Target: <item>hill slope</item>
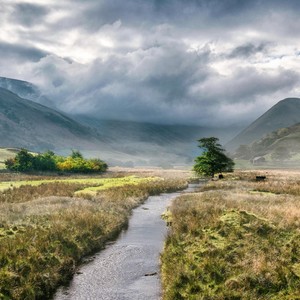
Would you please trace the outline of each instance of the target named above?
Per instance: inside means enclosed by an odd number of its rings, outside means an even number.
[[[0,146],[5,147],[23,147],[37,151],[49,149],[69,149],[75,147],[79,149],[89,148],[100,143],[96,134],[90,129],[82,125],[63,114],[35,102],[21,98],[15,94],[5,89],[0,88]]]
[[[192,165],[194,157],[200,153],[197,144],[197,140],[203,137],[215,136],[220,138],[221,142],[225,142],[238,132],[238,128],[208,128],[196,126],[152,124],[148,123],[116,120],[100,120],[96,117],[72,115],[70,119],[66,113],[62,113],[44,106],[54,107],[53,102],[44,96],[35,85],[25,81],[0,77],[0,122],[0,146],[9,147],[24,147],[36,151],[42,151],[48,149],[52,149],[63,154],[69,153],[71,148],[79,149],[88,157],[100,157],[111,165],[136,166],[162,166],[169,167],[173,165]]]
[[[54,105],[52,101],[44,95],[43,96],[41,92],[37,86],[29,82],[10,78],[2,77],[0,77],[0,87],[8,90],[12,92],[22,98],[30,100],[50,107],[54,107]]]
[[[129,166],[136,165],[155,165],[167,167],[171,165],[178,165],[187,164],[192,165],[195,156],[199,155],[199,150],[197,140],[203,137],[215,136],[220,138],[221,142],[226,141],[233,136],[232,131],[236,133],[235,129],[230,129],[207,128],[198,126],[174,125],[157,124],[110,120],[101,120],[86,116],[78,115],[72,117],[80,122],[96,129],[106,142],[117,152],[113,162],[120,165],[120,161]]]
[[[229,142],[226,145],[226,149],[232,152],[237,149],[241,145],[250,143],[261,138],[266,134],[283,127],[288,127],[295,124],[300,122],[300,98],[287,98],[280,101],[245,129]]]
[[[243,146],[237,149],[235,157],[243,159],[248,159],[259,156],[264,156],[268,159],[266,160],[279,161],[295,160],[299,161],[300,157],[300,122],[292,126],[284,128],[281,128],[266,135],[262,138],[253,142],[247,146]]]

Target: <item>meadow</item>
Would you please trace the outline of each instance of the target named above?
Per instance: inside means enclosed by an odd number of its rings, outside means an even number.
[[[228,299],[300,299],[300,173],[296,171],[241,171],[226,175],[224,180],[210,181],[194,193],[182,195],[173,202],[169,212],[169,219],[172,223],[162,256],[162,275],[164,295],[164,300],[195,299],[217,300]],[[266,181],[260,182],[255,181],[255,175],[263,175],[267,177]]]
[[[84,261],[86,256],[102,249],[107,241],[115,239],[122,229],[126,228],[132,209],[143,202],[150,195],[182,189],[187,185],[188,172],[175,174],[164,172],[152,171],[145,171],[121,172],[115,171],[92,177],[80,175],[59,176],[47,175],[26,175],[18,173],[0,173],[0,299],[47,299],[51,297],[58,286],[68,282],[76,270],[76,266]]]

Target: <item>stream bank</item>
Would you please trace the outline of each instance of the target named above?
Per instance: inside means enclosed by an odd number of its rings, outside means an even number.
[[[161,219],[161,215],[172,201],[183,192],[176,192],[155,196],[150,196],[144,204],[134,210],[127,230],[122,232],[119,238],[114,242],[106,246],[106,248],[94,256],[92,260],[79,268],[69,286],[60,288],[54,297],[55,300],[80,299],[119,299],[117,300],[126,299],[130,300],[139,299],[159,299],[161,294],[161,287],[159,271],[159,258],[167,232],[167,228],[165,222]],[[183,193],[191,192],[200,184],[191,184]]]

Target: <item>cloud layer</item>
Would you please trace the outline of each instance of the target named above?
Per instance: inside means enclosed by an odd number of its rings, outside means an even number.
[[[57,108],[72,113],[86,113],[102,118],[153,122],[158,123],[173,123],[219,126],[248,123],[284,97],[299,97],[300,61],[300,41],[298,34],[300,25],[298,21],[299,1],[259,0],[244,1],[230,0],[128,0],[74,1],[44,0],[12,0],[1,3],[0,12],[1,35],[0,40],[0,75],[30,81],[39,85],[44,93],[55,101]]]

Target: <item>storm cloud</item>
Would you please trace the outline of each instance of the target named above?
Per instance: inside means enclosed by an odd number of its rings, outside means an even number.
[[[44,93],[55,102],[57,108],[73,114],[88,114],[100,118],[174,124],[193,124],[219,126],[249,123],[278,101],[287,97],[299,97],[300,63],[299,59],[300,41],[298,34],[300,27],[297,12],[300,7],[300,1],[258,0],[245,1],[229,0],[144,0],[58,1],[15,0],[2,2],[0,9],[0,23],[2,33],[0,37],[0,75],[30,81],[38,85]]]

